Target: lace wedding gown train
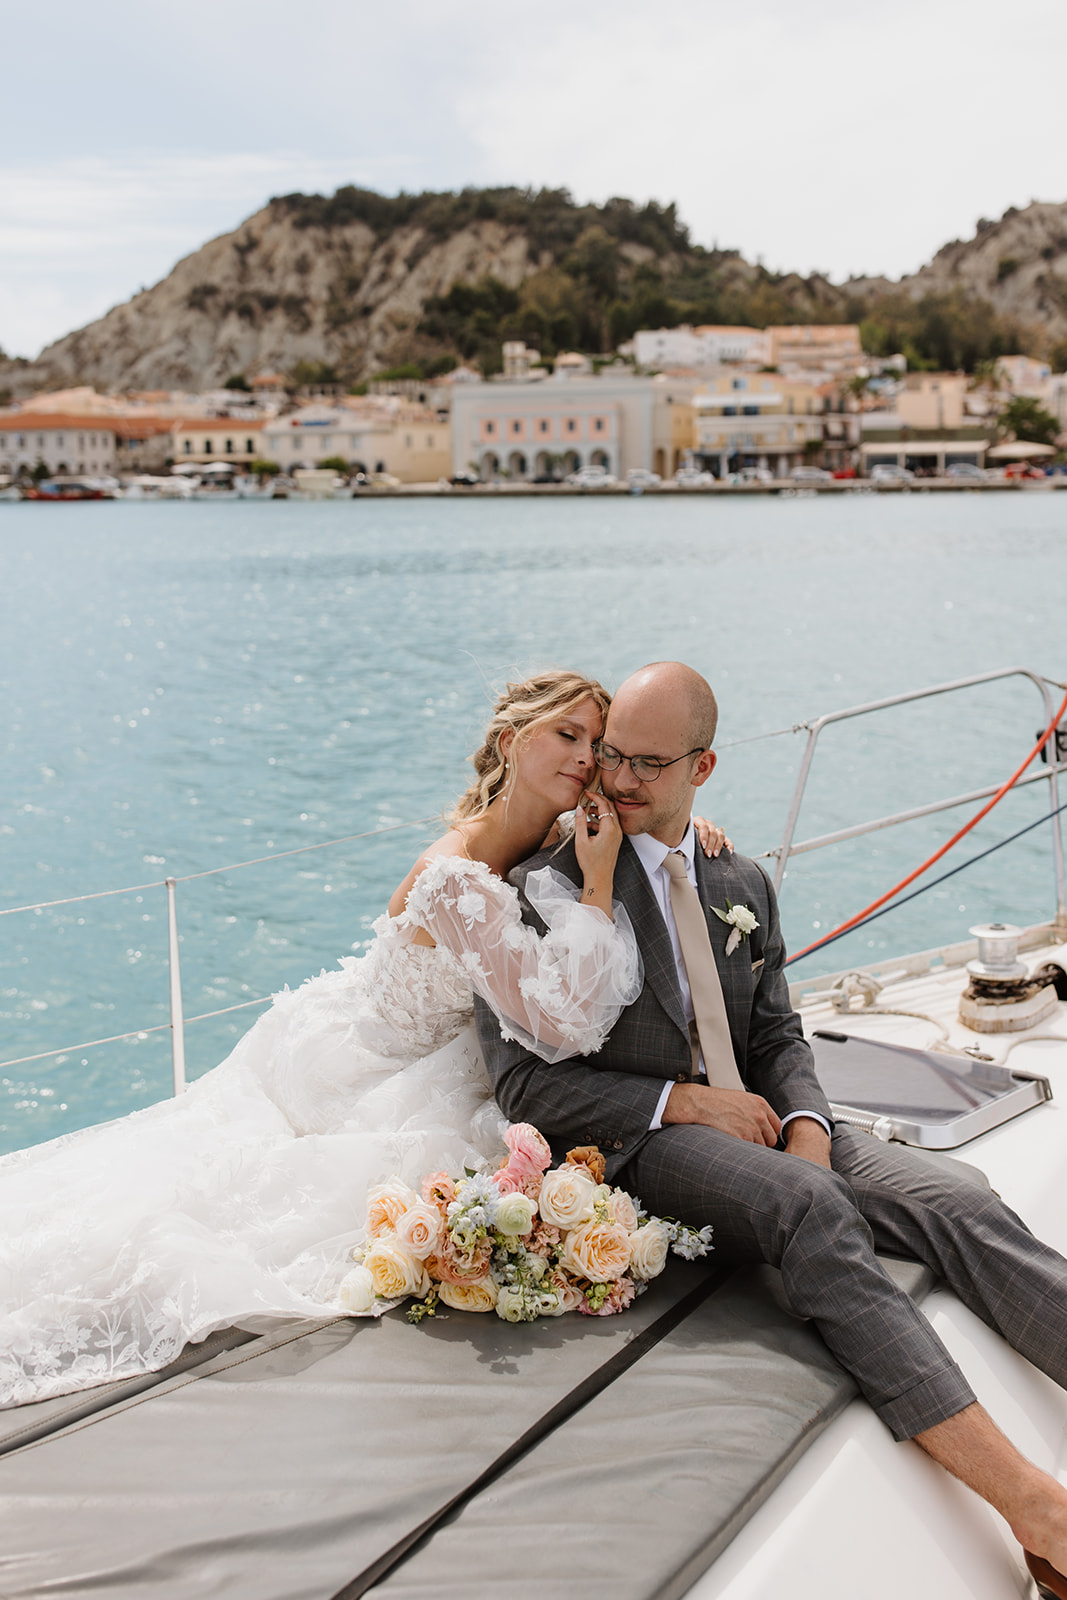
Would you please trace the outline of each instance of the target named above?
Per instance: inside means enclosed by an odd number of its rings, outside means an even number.
[[[595,1050],[642,982],[635,938],[621,908],[614,921],[576,901],[576,888],[549,868],[531,876],[527,892],[550,932],[542,939],[522,923],[516,893],[479,862],[438,856],[418,876],[402,916],[378,918],[375,942],[366,954],[280,994],[223,1063],[192,1084],[183,1096],[0,1159],[0,1407],[40,1399],[160,1368],[217,1328],[336,1314],[336,1292],[361,1234],[368,1186],[396,1175],[415,1187],[432,1171],[497,1161],[505,1121],[494,1103],[472,1024],[472,988],[492,1005],[506,1037],[521,1038],[549,1061]],[[432,933],[436,948],[412,942],[419,926]]]

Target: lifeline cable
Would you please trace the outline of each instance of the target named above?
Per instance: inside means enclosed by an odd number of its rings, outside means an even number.
[[[1034,821],[969,859],[897,901],[871,913],[853,926],[827,935],[822,942],[822,948],[843,937],[849,932],[856,931],[943,883],[1049,821],[1067,809],[1067,800],[1052,811]],[[784,967],[801,958],[803,951],[787,958],[783,963]]]
[[[1015,784],[1054,733],[1067,709],[1067,693],[1057,712],[1023,762],[980,810],[934,853],[893,887],[825,936],[812,942],[789,958],[794,961],[809,954],[854,928],[910,884],[945,854],[980,822]]]
[[[994,856],[1007,845],[1012,845],[1025,834],[1032,834],[1033,829],[1051,821],[1063,811],[1067,811],[1067,799],[1053,811],[1049,811],[1034,822],[1029,822],[1015,834],[1010,834],[985,850],[981,850],[966,861],[961,861],[959,867],[951,867],[938,878],[933,878],[921,886],[921,890],[914,890],[909,894],[902,894],[901,899],[893,902],[893,906],[884,906],[879,910],[873,910],[869,917],[862,918],[862,922],[856,922],[849,928],[843,928],[840,933],[828,933],[821,945],[825,946],[845,937],[845,933],[856,933],[870,922],[878,922],[878,917],[888,917],[890,911],[900,906],[906,906],[910,899],[916,899],[927,890],[936,890],[938,883],[946,883],[959,872],[964,872],[978,861],[984,861],[985,856]],[[781,966],[789,966],[789,962],[797,962],[805,952],[798,950],[797,955],[787,955]]]

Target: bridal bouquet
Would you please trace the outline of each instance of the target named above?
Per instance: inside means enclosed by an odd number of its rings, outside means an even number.
[[[693,1260],[710,1249],[711,1231],[648,1216],[631,1196],[604,1183],[604,1159],[595,1147],[571,1150],[564,1164],[550,1171],[551,1151],[543,1136],[530,1124],[516,1124],[504,1134],[509,1154],[495,1173],[468,1172],[457,1180],[441,1171],[424,1179],[421,1196],[398,1180],[373,1187],[368,1196],[367,1243],[356,1253],[358,1263],[340,1284],[340,1305],[351,1314],[370,1314],[385,1301],[417,1297],[407,1316],[414,1322],[434,1313],[438,1303],[468,1311],[492,1312],[512,1323],[573,1311],[602,1316],[622,1311],[663,1269],[669,1250]]]

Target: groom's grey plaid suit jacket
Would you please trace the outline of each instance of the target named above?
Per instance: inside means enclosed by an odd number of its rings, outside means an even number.
[[[641,994],[619,1019],[601,1052],[550,1066],[518,1044],[501,1040],[498,1022],[488,1007],[476,999],[478,1031],[497,1100],[510,1121],[530,1121],[546,1135],[559,1155],[576,1145],[597,1144],[607,1159],[608,1177],[614,1176],[646,1141],[665,1079],[688,1080],[691,1074],[691,1051],[669,935],[643,867],[627,839],[623,840],[615,875],[614,896],[629,912],[644,960],[645,976]],[[760,867],[746,858],[724,854],[710,860],[697,848],[696,875],[722,985],[737,1063],[747,1089],[763,1096],[780,1116],[805,1109],[830,1117],[829,1107],[815,1077],[811,1052],[790,1004],[782,967],[784,953],[774,892]],[[549,864],[578,884],[583,881],[572,843],[560,849],[544,851],[514,869],[509,878],[520,892],[525,921],[540,925],[522,892],[527,874]],[[710,908],[726,909],[726,902],[749,905],[761,926],[727,958],[724,949],[730,930]]]

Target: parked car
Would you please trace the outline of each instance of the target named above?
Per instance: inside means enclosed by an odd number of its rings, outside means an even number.
[[[481,480],[477,473],[465,470],[461,470],[450,477],[447,481],[454,487],[472,487],[478,484]]]
[[[795,481],[802,482],[814,482],[831,481],[831,474],[826,470],[812,466],[795,466],[790,473],[790,478]]]
[[[976,481],[985,481],[987,476],[985,470],[973,462],[957,462],[949,465],[946,469],[946,476],[955,480]]]
[[[647,469],[639,468],[630,468],[626,475],[626,482],[633,488],[647,488],[660,486],[662,482],[661,475]]]
[[[588,488],[614,486],[618,480],[603,467],[590,465],[582,468],[568,475],[566,479],[567,483],[575,486]]]
[[[715,482],[713,474],[707,471],[689,467],[677,469],[673,481],[677,488],[703,488],[712,486]]]
[[[535,476],[532,480],[534,484],[556,484],[564,482],[563,478],[555,474],[549,473],[543,473]]]
[[[741,467],[734,480],[742,484],[765,483],[773,482],[773,475],[767,467],[753,466]]]
[[[871,470],[870,477],[872,482],[895,483],[910,483],[915,481],[915,474],[910,469],[896,464],[883,463],[875,465]]]
[[[832,478],[836,480],[851,480],[856,478],[856,472],[854,468],[840,468],[832,471]]]
[[[1043,470],[1025,462],[1016,462],[1008,465],[1005,470],[1005,476],[1010,480],[1028,480],[1045,478],[1046,474]]]

